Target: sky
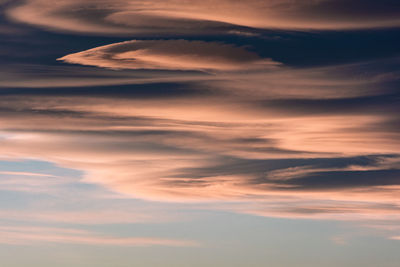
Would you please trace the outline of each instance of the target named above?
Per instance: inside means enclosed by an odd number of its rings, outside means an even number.
[[[400,259],[400,5],[398,0],[127,0],[0,0],[0,266],[15,267],[133,267],[271,266],[276,267],[398,267]]]

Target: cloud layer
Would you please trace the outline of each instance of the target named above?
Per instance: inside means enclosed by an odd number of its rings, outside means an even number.
[[[398,27],[400,7],[396,0],[372,1],[353,0],[349,1],[341,0],[302,1],[298,0],[294,1],[283,0],[263,1],[254,0],[245,2],[233,0],[181,1],[170,0],[166,1],[156,0],[121,0],[113,1],[91,0],[87,1],[67,0],[50,3],[44,0],[29,0],[16,5],[8,10],[7,14],[12,18],[19,21],[55,30],[97,34],[116,34],[120,35],[133,34],[181,34],[229,32],[238,27],[245,27],[259,29],[277,28],[284,29],[309,30],[325,30],[389,27]]]
[[[14,160],[24,158],[44,161],[83,172],[82,182],[97,185],[130,199],[205,207],[249,214],[274,217],[360,221],[373,226],[389,225],[397,229],[399,216],[400,160],[399,111],[399,60],[393,45],[386,54],[384,45],[375,49],[375,38],[385,43],[395,40],[383,38],[388,31],[351,43],[356,49],[345,51],[353,34],[342,35],[327,30],[344,30],[398,28],[400,9],[398,1],[324,0],[311,1],[283,0],[262,1],[210,0],[203,1],[147,0],[86,1],[68,0],[56,1],[28,0],[24,1],[0,1],[7,20],[64,33],[55,35],[68,47],[68,52],[56,50],[46,59],[41,38],[23,38],[23,51],[10,49],[17,41],[9,39],[4,54],[15,51],[0,69],[0,137],[1,157]],[[33,207],[23,214],[2,210],[1,215],[11,220],[64,224],[131,223],[154,221],[161,219],[143,209],[111,209],[54,210],[50,208],[37,212]],[[9,236],[0,240],[5,243],[32,241],[122,245],[189,245],[183,241],[170,240],[103,237],[90,232],[66,232],[62,229],[29,229],[0,227],[0,233]],[[69,179],[58,179],[43,172],[1,171],[0,189],[7,192],[58,195]],[[84,36],[69,47],[70,36],[77,34],[105,36],[109,39]],[[39,43],[40,49],[29,51],[24,41]],[[337,63],[336,58],[345,58],[345,63]],[[326,37],[320,48],[317,40]],[[353,52],[365,49],[364,55]],[[281,30],[275,37],[272,30]],[[300,41],[304,37],[311,45]],[[129,36],[125,40],[116,36]],[[290,34],[282,32],[296,30]]]
[[[87,88],[83,91],[66,90],[28,91],[16,88],[11,91],[4,91],[1,103],[2,125],[2,155],[14,158],[34,158],[85,171],[85,181],[99,184],[133,198],[171,202],[198,202],[221,201],[225,203],[238,202],[243,204],[235,206],[224,204],[224,209],[267,216],[350,220],[367,219],[391,220],[398,217],[398,178],[400,166],[397,119],[398,109],[397,92],[365,90],[368,85],[380,83],[381,89],[387,80],[375,77],[388,77],[381,74],[370,77],[370,81],[359,81],[346,77],[346,71],[335,73],[335,80],[330,80],[324,69],[304,70],[292,70],[284,68],[260,74],[258,70],[244,76],[220,73],[208,82],[150,84],[143,89],[143,85],[124,87]],[[249,95],[249,89],[265,81],[276,81],[270,90],[260,88]],[[359,91],[334,95],[338,86],[355,88]],[[254,77],[253,82],[240,82],[245,77]],[[307,84],[314,84],[314,90],[305,90]],[[297,80],[299,86],[287,88]],[[301,86],[300,76],[304,79],[305,87]],[[139,90],[152,91],[148,95]],[[293,80],[281,79],[291,76]]]

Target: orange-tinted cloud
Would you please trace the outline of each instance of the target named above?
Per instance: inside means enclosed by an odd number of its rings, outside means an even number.
[[[210,42],[178,40],[155,40],[149,41],[133,40],[99,47],[65,56],[59,59],[68,63],[73,63],[78,64],[117,69],[149,69],[172,70],[186,70],[225,71],[272,68],[280,64],[267,59],[262,59],[255,54],[244,49],[225,44]]]
[[[398,151],[397,135],[388,128],[374,128],[380,123],[390,118],[391,114],[381,115],[333,114],[283,114],[278,116],[263,109],[238,104],[236,100],[220,102],[213,98],[206,98],[208,105],[204,107],[204,99],[177,99],[166,101],[155,99],[114,99],[63,97],[32,97],[27,102],[10,98],[3,100],[2,132],[6,133],[1,141],[3,155],[16,158],[33,157],[85,171],[85,180],[98,183],[130,196],[153,200],[172,201],[216,201],[245,201],[252,199],[257,203],[269,201],[291,207],[302,199],[307,201],[297,209],[321,211],[307,214],[324,213],[333,214],[326,208],[340,202],[342,206],[353,207],[355,201],[365,202],[362,211],[367,211],[370,204],[374,211],[379,210],[377,204],[398,203],[395,186],[398,173],[398,158],[390,155]],[[315,207],[306,202],[319,202],[327,198],[334,201],[327,206]],[[343,213],[346,209],[336,209],[337,213]]]
[[[272,28],[306,30],[312,29],[325,30],[388,27],[399,27],[399,6],[395,0],[374,1],[349,0],[294,1],[284,0],[262,1],[211,0],[203,1],[120,0],[114,1],[89,0],[87,1],[67,0],[50,3],[45,0],[29,0],[8,10],[8,15],[15,20],[55,30],[97,34],[117,34],[121,35],[158,33],[163,34],[184,34],[230,32],[236,27],[248,27],[260,29]]]
[[[67,56],[62,59],[69,63],[76,63],[116,69],[148,69],[148,73],[122,71],[124,79],[135,74],[141,77],[127,87],[108,86],[63,89],[66,80],[57,75],[54,87],[29,90],[26,80],[23,88],[2,89],[0,142],[2,156],[12,158],[33,158],[84,171],[84,181],[101,185],[128,197],[167,202],[221,202],[221,208],[244,213],[278,217],[354,220],[388,220],[399,215],[399,140],[397,95],[391,90],[384,87],[384,83],[398,79],[396,74],[383,71],[369,75],[365,80],[347,73],[358,65],[295,69],[283,66],[271,68],[276,63],[259,64],[262,58],[242,48],[216,43],[171,40],[167,41],[133,41],[105,46]],[[98,69],[107,76],[103,79],[111,84],[120,82],[119,71]],[[172,70],[213,72],[198,76]],[[161,70],[167,71],[164,77],[158,76],[150,83],[151,75]],[[38,214],[37,220],[47,218],[48,214]],[[80,217],[76,218],[87,223],[91,218]],[[100,79],[99,74],[91,85],[96,85]],[[368,70],[368,63],[362,66]],[[146,83],[142,78],[147,74]]]

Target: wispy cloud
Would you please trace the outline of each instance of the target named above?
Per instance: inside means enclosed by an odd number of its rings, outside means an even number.
[[[129,196],[151,200],[174,201],[251,201],[268,204],[260,212],[258,205],[247,208],[247,212],[274,216],[295,217],[345,218],[365,214],[386,218],[398,213],[396,191],[398,170],[397,135],[388,122],[393,118],[394,113],[370,109],[370,105],[359,105],[360,111],[366,110],[366,114],[318,111],[314,109],[309,112],[277,113],[269,111],[269,104],[265,107],[247,104],[255,102],[242,97],[224,97],[224,102],[219,101],[219,96],[171,98],[167,101],[157,98],[103,99],[99,97],[30,96],[30,101],[22,101],[11,96],[4,98],[3,107],[3,132],[7,133],[1,141],[3,154],[16,158],[33,157],[84,171],[86,181],[98,183]],[[310,202],[319,202],[330,199],[327,205],[316,206]],[[339,97],[333,104],[340,108],[342,103]],[[353,201],[362,201],[361,209]],[[339,204],[342,208],[331,209]],[[208,106],[202,105],[206,99]],[[277,205],[273,210],[269,205]],[[386,204],[394,205],[387,209]]]
[[[62,228],[36,227],[0,226],[0,243],[15,245],[33,245],[39,243],[50,243],[73,244],[104,246],[178,246],[180,247],[195,246],[199,245],[197,243],[192,241],[144,237],[116,237],[97,234],[89,231],[76,229]]]
[[[54,30],[98,34],[124,35],[133,34],[181,34],[229,32],[238,27],[295,29],[299,30],[320,29],[346,29],[392,27],[399,26],[399,8],[395,0],[386,0],[382,2],[353,0],[349,1],[340,0],[332,1],[292,1],[284,0],[264,1],[260,2],[255,0],[243,2],[230,0],[217,0],[183,2],[154,0],[118,0],[111,3],[98,0],[82,1],[72,0],[50,3],[44,0],[29,0],[9,9],[7,13],[10,17],[16,20]]]

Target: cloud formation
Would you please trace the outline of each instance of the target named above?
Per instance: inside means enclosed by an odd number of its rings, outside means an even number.
[[[354,0],[348,1],[342,0],[302,1],[298,0],[294,1],[284,0],[262,1],[253,0],[244,2],[233,0],[181,1],[170,0],[166,1],[156,0],[121,0],[113,1],[91,0],[85,1],[67,0],[50,3],[45,0],[31,0],[18,3],[6,12],[14,20],[54,30],[83,33],[121,35],[137,34],[182,34],[230,32],[234,29],[244,27],[259,29],[265,29],[328,30],[390,27],[398,27],[400,23],[399,16],[400,8],[397,0],[386,0],[377,2],[372,0]]]
[[[278,66],[279,64],[268,59],[262,59],[255,54],[244,49],[225,44],[210,42],[178,40],[155,40],[149,41],[133,40],[94,48],[89,50],[68,55],[57,60],[66,61],[64,62],[71,63],[116,69],[137,69],[170,70],[190,70],[194,71],[198,70],[209,71],[225,71],[272,68]]]
[[[41,243],[78,244],[82,245],[109,246],[180,246],[185,247],[198,245],[197,243],[183,240],[164,239],[140,237],[120,237],[104,236],[93,233],[92,232],[78,229],[39,227],[32,227],[0,226],[0,243],[4,244],[21,245],[19,244],[28,245]]]
[[[204,205],[208,202],[215,204],[212,208],[271,217],[367,221],[377,221],[383,224],[399,219],[400,153],[399,118],[399,58],[383,58],[370,61],[331,65],[304,64],[318,57],[312,51],[305,55],[292,38],[302,32],[287,36],[288,47],[300,54],[304,65],[284,64],[269,58],[269,42],[254,41],[266,29],[301,30],[348,30],[399,26],[399,6],[397,1],[322,0],[318,1],[227,1],[90,0],[86,1],[67,0],[52,2],[41,0],[29,0],[8,5],[4,11],[10,19],[56,31],[113,36],[125,35],[134,40],[114,43],[97,47],[91,44],[76,53],[56,53],[60,61],[49,64],[14,64],[2,68],[0,75],[0,144],[2,157],[12,159],[33,158],[84,172],[83,182],[98,185],[129,198],[153,201]],[[21,215],[3,210],[4,217],[14,220],[48,221],[54,223],[134,223],[157,219],[151,216],[140,216],[132,210],[101,210],[57,211],[49,209],[36,214],[34,209]],[[34,240],[42,238],[46,242],[56,242],[120,244],[165,244],[161,241],[111,238],[84,233],[70,236],[61,231],[50,235],[3,228],[3,232],[11,236],[11,240]],[[0,182],[0,189],[8,192],[55,193],[66,181],[27,172],[3,171],[0,175],[13,178]],[[236,43],[231,36],[221,41],[209,41],[211,37],[222,33],[240,34],[242,38],[253,38],[254,47]],[[137,40],[141,35],[152,36],[153,40]],[[185,35],[194,35],[188,40],[178,39]],[[60,220],[60,216],[74,218]]]
[[[278,217],[362,219],[375,218],[388,219],[398,215],[399,158],[398,129],[391,121],[395,120],[397,112],[397,102],[387,103],[383,113],[379,101],[375,103],[376,108],[369,102],[362,101],[364,96],[353,96],[351,112],[342,109],[351,98],[337,98],[320,101],[322,106],[302,105],[304,98],[275,99],[266,102],[244,94],[225,94],[185,95],[166,98],[157,94],[152,97],[139,97],[134,94],[130,97],[121,98],[117,95],[104,97],[104,93],[83,95],[29,94],[24,98],[16,97],[11,93],[4,95],[1,103],[2,125],[2,155],[14,158],[34,158],[54,162],[63,166],[85,171],[85,181],[99,184],[130,197],[171,202],[199,202],[218,201],[247,203],[239,206],[224,208],[240,212]],[[323,109],[328,100],[335,108]],[[316,96],[312,94],[308,97],[312,100]]]
[[[99,184],[131,197],[149,200],[185,202],[214,201],[254,203],[244,208],[231,208],[240,212],[280,217],[331,218],[341,214],[341,218],[388,217],[398,213],[398,200],[395,193],[398,185],[399,151],[397,119],[397,92],[389,85],[399,80],[396,70],[398,59],[333,66],[301,68],[288,67],[274,62],[244,48],[215,42],[172,40],[134,40],[99,47],[65,56],[61,60],[65,62],[106,68],[95,71],[79,67],[82,73],[78,78],[104,75],[105,85],[62,89],[66,80],[55,71],[53,88],[32,89],[25,87],[0,90],[4,139],[0,140],[5,155],[14,158],[33,157],[84,171],[86,181]],[[131,85],[117,86],[122,79],[129,79]],[[369,73],[368,77],[360,76],[365,70]]]

